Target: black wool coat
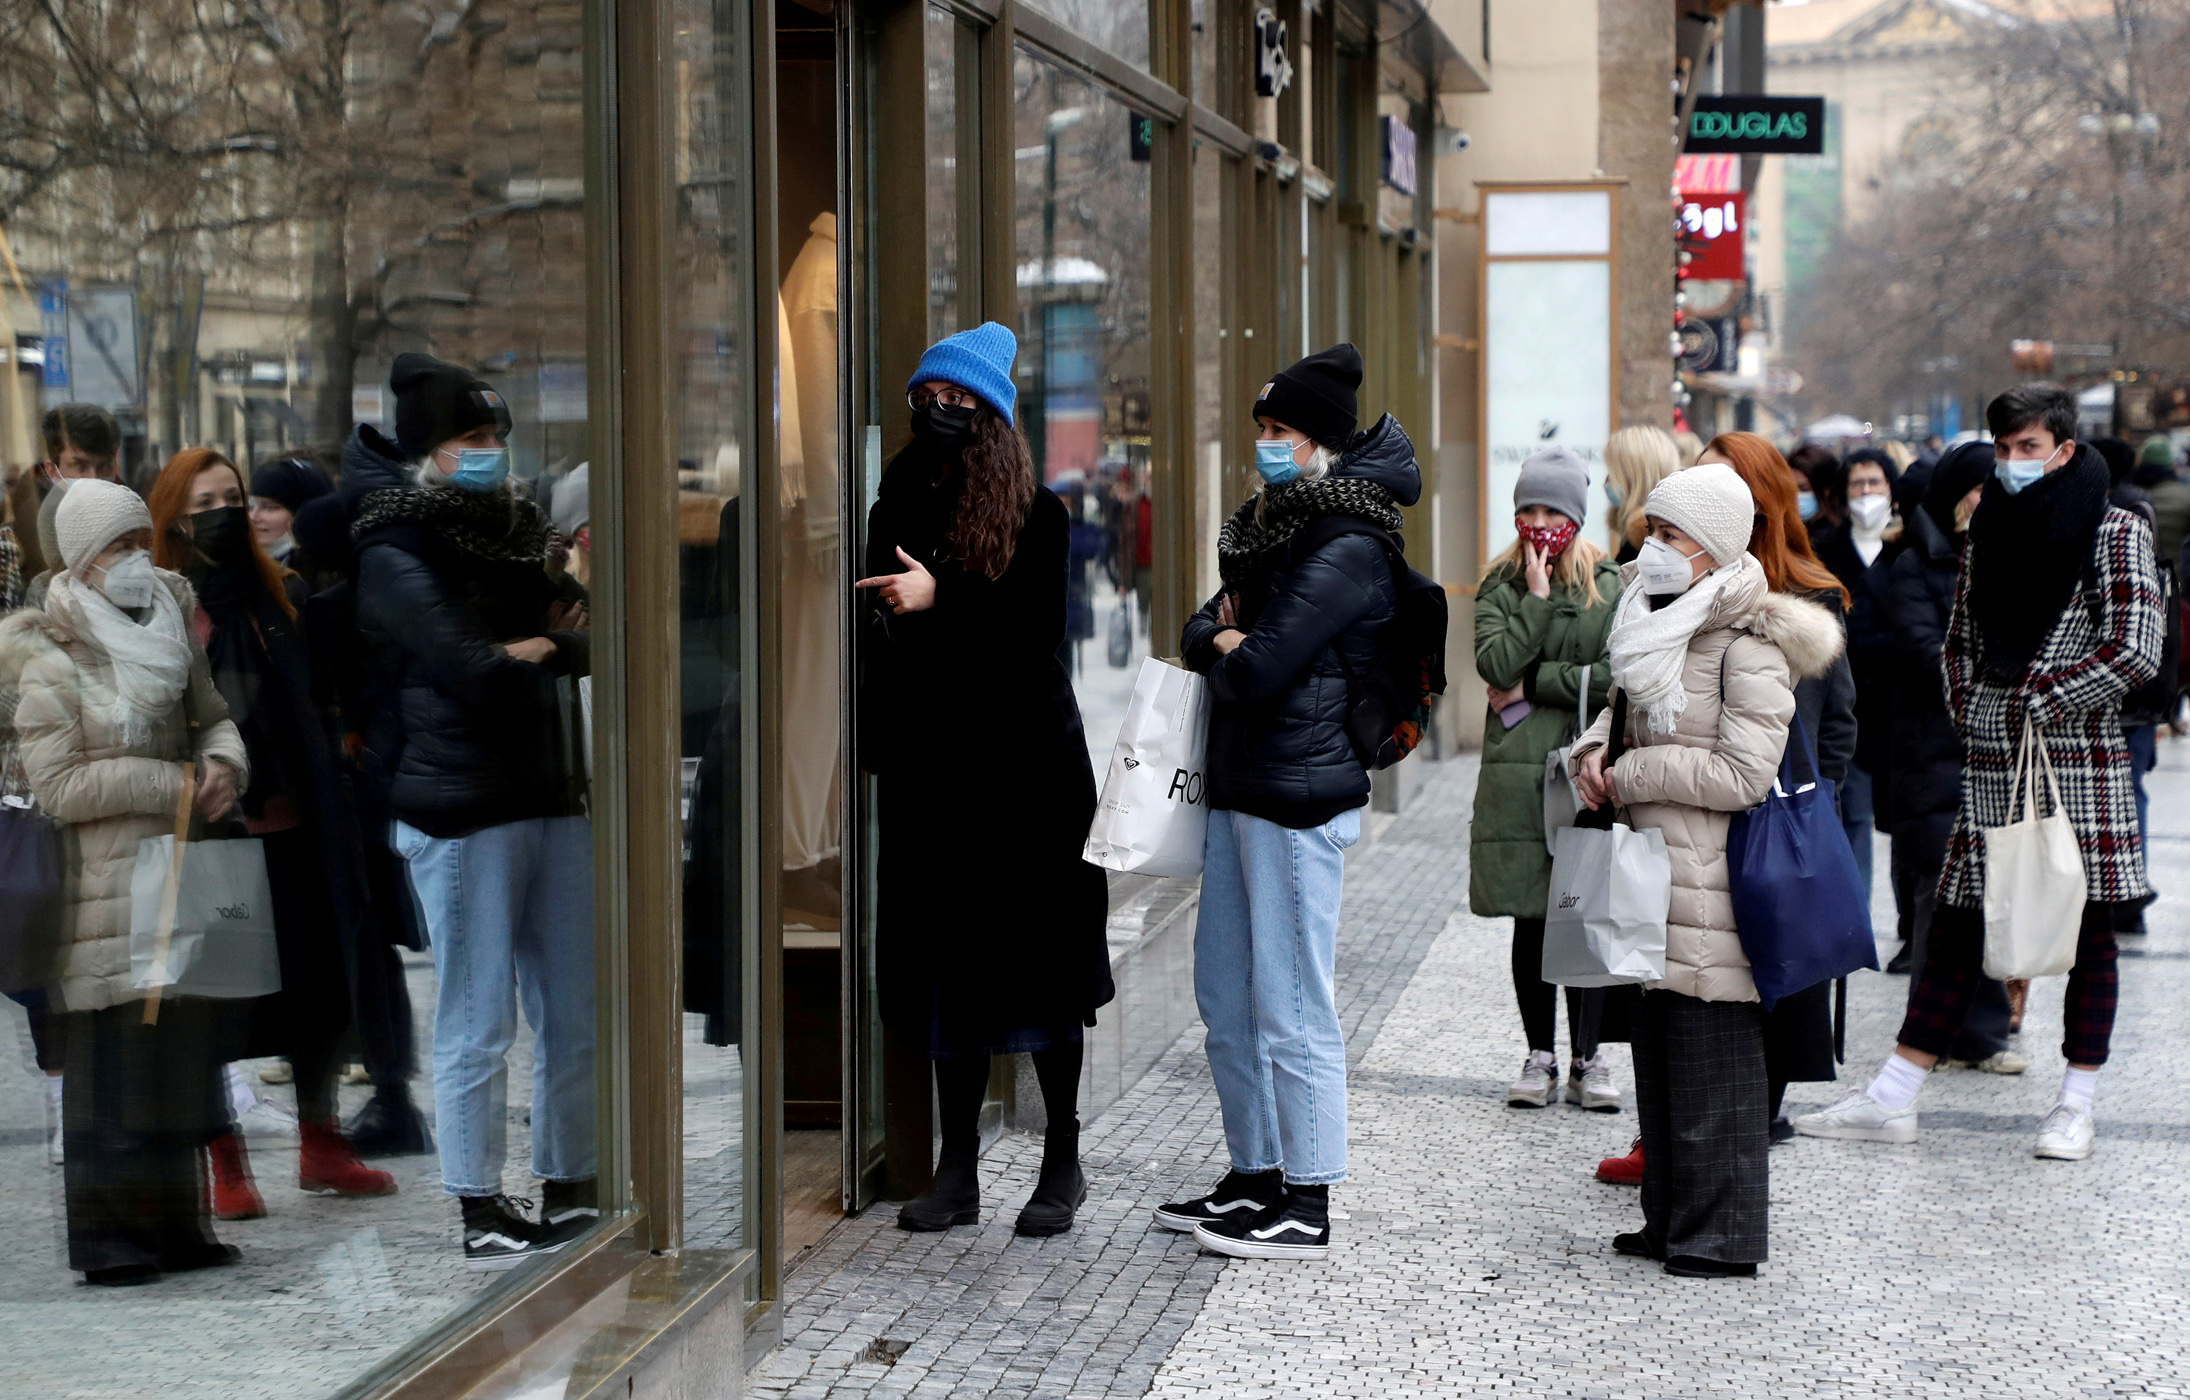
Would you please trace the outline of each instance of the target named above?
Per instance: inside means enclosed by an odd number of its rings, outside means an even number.
[[[1894,673],[1895,647],[1883,604],[1892,563],[1908,545],[1912,531],[1907,525],[1899,539],[1884,541],[1880,552],[1869,565],[1864,564],[1846,524],[1821,528],[1813,537],[1813,547],[1821,561],[1849,591],[1851,601],[1845,619],[1848,642],[1846,656],[1855,691],[1856,745],[1852,760],[1883,786],[1891,780],[1888,746],[1896,678]],[[1881,812],[1888,800],[1880,793],[1873,796]]]
[[[1901,858],[1923,872],[1927,882],[1944,862],[1948,838],[1961,800],[1963,746],[1947,707],[1941,656],[1952,612],[1960,562],[1959,550],[1925,511],[1916,511],[1907,518],[1912,543],[1892,562],[1887,593],[1887,619],[1896,649],[1887,763],[1894,775],[1888,821]]]
[[[932,1027],[949,1044],[996,1042],[1015,1029],[1094,1023],[1094,1011],[1116,995],[1107,958],[1107,875],[1081,857],[1098,797],[1082,722],[1065,663],[1069,519],[1063,503],[1047,489],[1038,489],[1007,569],[995,580],[959,565],[946,538],[957,504],[955,466],[917,441],[890,462],[868,520],[866,575],[903,573],[898,547],[934,574],[938,590],[932,609],[894,615],[872,594],[863,605],[858,734],[859,762],[879,779],[877,978],[883,1021],[894,1029],[927,1038]]]

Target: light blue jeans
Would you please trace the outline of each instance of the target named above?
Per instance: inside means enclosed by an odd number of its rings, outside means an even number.
[[[1346,1179],[1346,1052],[1334,997],[1335,942],[1340,912],[1344,851],[1359,839],[1361,814],[1357,808],[1314,828],[1295,830],[1243,813],[1213,809],[1209,814],[1195,946],[1195,994],[1207,1032],[1206,1051],[1222,1108],[1231,1166],[1242,1173],[1282,1168],[1287,1183],[1312,1186]]]
[[[515,1039],[518,999],[536,1039],[532,1109],[533,1173],[548,1180],[590,1179],[596,1172],[593,894],[591,825],[586,817],[528,819],[487,827],[460,838],[434,838],[398,821],[393,832],[424,917],[439,981],[433,1053],[437,1130],[444,1189],[453,1196],[500,1194],[505,1153],[507,1054]]]

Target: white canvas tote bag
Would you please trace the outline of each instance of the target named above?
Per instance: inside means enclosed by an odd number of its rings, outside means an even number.
[[[2086,875],[2076,835],[2063,807],[2047,749],[2037,725],[2027,725],[2018,756],[2007,825],[1983,830],[1985,938],[1983,964],[1984,975],[2001,981],[2065,974],[2074,965],[2086,895]],[[2044,774],[2043,794],[2052,806],[2051,815],[2040,817],[2039,770]]]
[[[1201,873],[1207,821],[1206,761],[1209,703],[1205,678],[1163,658],[1144,658],[1120,732],[1083,854],[1086,860],[1108,869],[1187,878]]]

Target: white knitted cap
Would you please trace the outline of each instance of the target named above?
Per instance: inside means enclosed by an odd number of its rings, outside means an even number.
[[[102,549],[120,536],[139,529],[150,530],[153,524],[146,502],[126,486],[101,479],[79,479],[72,482],[55,514],[55,536],[65,567],[79,574]]]
[[[1691,466],[1665,477],[1651,490],[1644,508],[1645,514],[1669,522],[1704,546],[1718,568],[1727,566],[1748,552],[1755,521],[1755,502],[1747,484],[1731,466],[1715,462]]]

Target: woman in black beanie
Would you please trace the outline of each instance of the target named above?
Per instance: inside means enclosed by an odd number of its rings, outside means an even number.
[[[250,481],[250,522],[257,544],[274,562],[300,575],[308,592],[316,593],[333,579],[328,567],[301,549],[295,531],[296,516],[308,502],[333,494],[334,486],[324,470],[304,456],[292,455],[267,462],[254,469]]]
[[[1222,588],[1187,621],[1182,640],[1185,661],[1209,680],[1208,831],[1195,956],[1196,999],[1208,1030],[1207,1051],[1223,1112],[1231,1169],[1209,1195],[1156,1209],[1159,1225],[1193,1233],[1205,1248],[1240,1257],[1324,1258],[1329,1244],[1328,1190],[1346,1175],[1346,1049],[1335,1006],[1333,966],[1345,850],[1357,840],[1370,786],[1367,768],[1347,735],[1349,678],[1372,667],[1397,610],[1401,508],[1420,499],[1420,474],[1408,436],[1388,413],[1364,434],[1354,432],[1361,359],[1353,346],[1341,343],[1275,375],[1256,402],[1256,469],[1264,484],[1223,526],[1218,540]]]

